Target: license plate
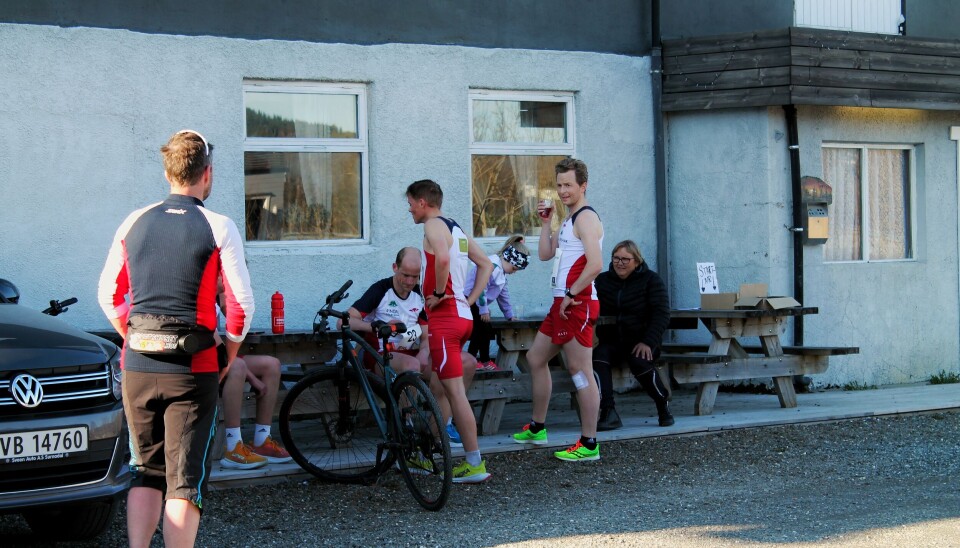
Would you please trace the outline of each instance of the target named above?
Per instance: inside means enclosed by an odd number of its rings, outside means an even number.
[[[0,434],[0,458],[9,463],[55,459],[64,457],[71,453],[88,450],[88,433],[86,425],[56,429],[16,433],[8,433]]]

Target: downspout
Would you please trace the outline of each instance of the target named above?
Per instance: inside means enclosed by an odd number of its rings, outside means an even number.
[[[653,0],[651,8],[651,39],[652,43],[651,58],[651,84],[653,116],[654,145],[655,193],[657,243],[657,268],[659,276],[669,284],[670,280],[670,255],[668,245],[667,178],[666,174],[663,114],[661,110],[662,80],[662,55],[660,21],[660,0]]]
[[[785,113],[790,161],[792,196],[793,222],[793,241],[794,297],[799,303],[804,303],[803,266],[803,234],[802,229],[803,221],[799,142],[796,107],[792,104],[782,106]],[[793,346],[803,346],[803,315],[794,316],[794,323]]]

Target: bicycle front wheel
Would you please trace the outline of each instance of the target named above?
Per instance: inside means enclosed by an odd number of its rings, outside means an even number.
[[[396,433],[395,440],[399,445],[398,462],[405,481],[416,501],[424,508],[435,511],[441,509],[447,501],[452,485],[452,464],[449,441],[438,405],[430,391],[417,374],[407,373],[400,376],[394,381],[392,389],[397,402],[400,421],[400,432]]]
[[[380,410],[379,416],[383,418],[385,389],[381,380],[364,371],[376,400],[368,403],[355,368],[326,367],[308,374],[290,390],[281,407],[279,421],[280,433],[287,449],[293,458],[302,468],[321,479],[340,482],[365,482],[373,480],[394,462],[394,455],[385,449],[385,441],[376,416],[371,410],[371,404]]]

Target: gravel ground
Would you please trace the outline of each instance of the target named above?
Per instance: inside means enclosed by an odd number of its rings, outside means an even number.
[[[563,463],[543,449],[488,456],[492,480],[480,485],[456,486],[447,507],[438,514],[419,510],[398,474],[388,474],[375,486],[345,486],[299,480],[213,492],[201,526],[197,546],[545,546],[573,542],[601,546],[960,546],[960,413],[935,413],[727,431],[706,435],[603,443],[600,463]],[[1,516],[0,539],[5,546],[34,544],[24,523],[17,517]],[[75,546],[117,546],[126,544],[124,519],[116,519],[110,531],[96,541]]]

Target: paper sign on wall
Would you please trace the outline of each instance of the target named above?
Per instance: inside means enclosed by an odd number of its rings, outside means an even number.
[[[715,264],[711,262],[707,263],[697,263],[697,269],[699,281],[700,294],[715,294],[719,292],[718,289],[719,284],[717,278],[717,274]]]

